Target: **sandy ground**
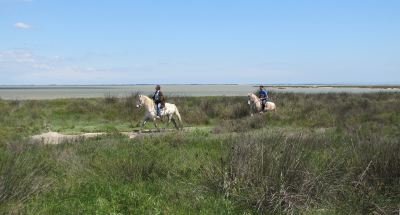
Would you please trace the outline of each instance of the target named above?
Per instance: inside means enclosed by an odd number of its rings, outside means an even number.
[[[94,138],[100,136],[107,135],[107,133],[105,132],[91,133],[87,133],[71,135],[62,134],[57,132],[53,132],[49,131],[51,132],[44,133],[37,135],[32,136],[30,140],[31,143],[40,144],[59,144],[65,142],[76,142],[87,139]],[[174,129],[164,129],[159,132],[155,130],[144,130],[141,132],[137,131],[127,132],[121,132],[121,134],[126,136],[130,139],[133,139],[139,136],[147,135],[158,134],[165,132],[177,131]]]
[[[31,137],[31,141],[32,143],[51,144],[59,144],[65,142],[76,142],[78,141],[96,137],[108,134],[104,132],[96,133],[88,133],[73,135],[69,135],[63,134],[56,132],[46,132],[48,133],[44,133],[37,135],[35,135]],[[125,132],[121,134],[123,134],[127,136],[132,139],[136,137],[137,137],[138,133],[132,132]]]

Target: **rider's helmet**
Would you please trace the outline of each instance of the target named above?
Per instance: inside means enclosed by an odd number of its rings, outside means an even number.
[[[156,90],[160,90],[161,89],[160,85],[156,85]]]

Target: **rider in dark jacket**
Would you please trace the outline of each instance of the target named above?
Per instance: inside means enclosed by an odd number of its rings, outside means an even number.
[[[261,85],[259,88],[259,92],[257,93],[260,95],[258,95],[261,101],[262,105],[262,110],[264,110],[266,103],[268,100],[268,92],[263,88],[265,87]]]
[[[161,89],[160,85],[157,85],[155,89],[156,90],[152,98],[153,98],[154,101],[156,105],[157,115],[159,118],[160,116],[160,110],[165,107],[165,99],[162,92],[161,93]]]

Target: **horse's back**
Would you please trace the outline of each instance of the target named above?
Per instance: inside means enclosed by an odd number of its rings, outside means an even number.
[[[165,112],[168,114],[174,114],[177,110],[177,108],[175,104],[169,103],[165,103]]]
[[[176,109],[176,105],[171,103],[165,103],[165,107],[168,109],[172,108],[170,109]]]

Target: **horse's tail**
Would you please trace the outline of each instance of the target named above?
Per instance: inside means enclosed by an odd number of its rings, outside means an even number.
[[[181,116],[177,107],[175,105],[175,115],[177,116],[182,128],[183,128]]]

